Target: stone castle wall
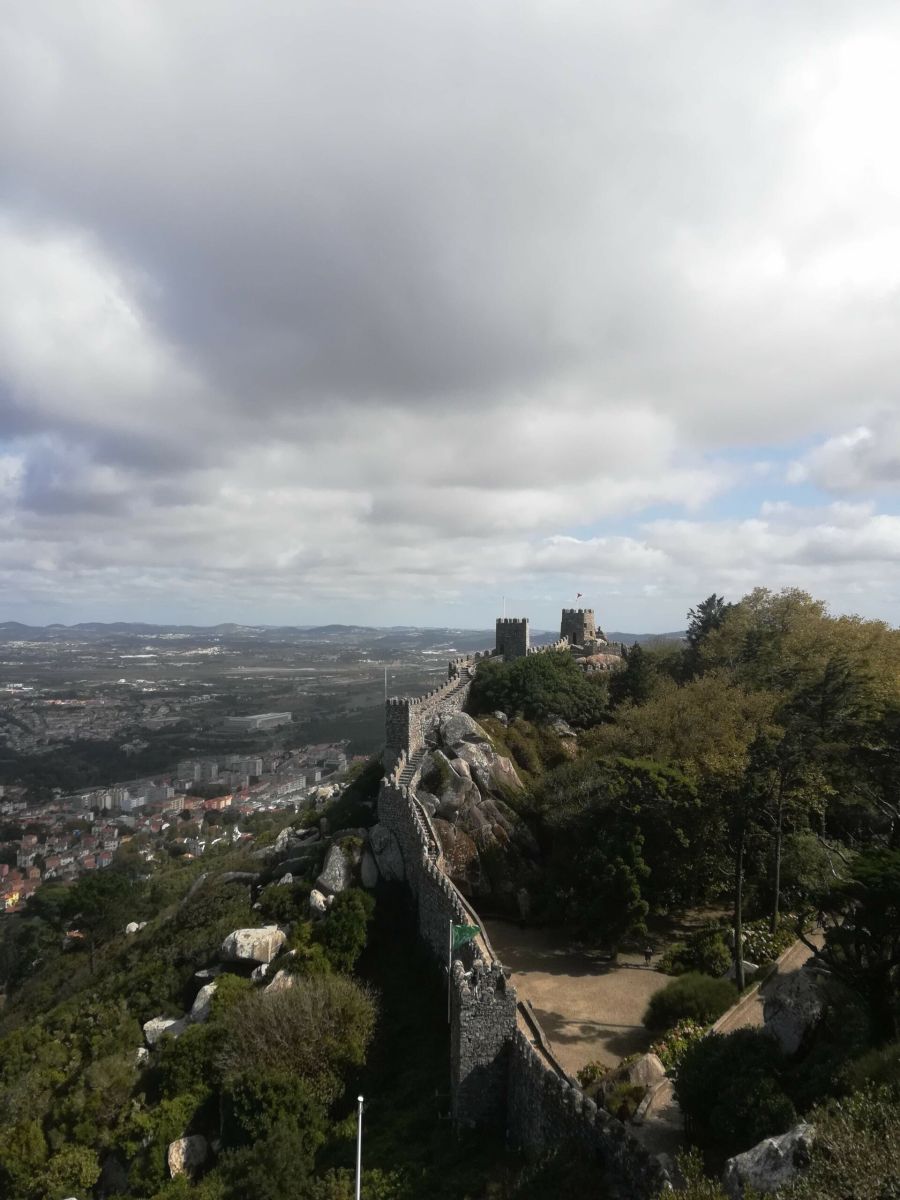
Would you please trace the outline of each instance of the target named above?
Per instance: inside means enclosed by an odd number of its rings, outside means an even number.
[[[452,1115],[458,1123],[504,1128],[510,1144],[536,1154],[572,1139],[602,1163],[615,1194],[625,1200],[651,1200],[669,1181],[664,1169],[631,1136],[622,1124],[595,1106],[565,1074],[550,1052],[533,1015],[520,1004],[484,932],[454,954],[450,979],[450,1073]],[[415,902],[419,935],[441,968],[448,969],[450,924],[477,924],[483,930],[481,919],[444,872],[441,845],[429,817],[414,795],[419,771],[404,748],[398,748],[393,768],[381,783],[377,815],[398,842],[407,883]],[[436,689],[435,709],[461,709],[468,694],[468,681],[460,687]],[[412,714],[417,704],[408,700]]]
[[[532,1042],[521,1026],[515,1030],[509,1052],[509,1078],[507,1098],[507,1125],[510,1142],[519,1149],[550,1148],[565,1142],[581,1144],[586,1154],[594,1156],[602,1163],[606,1177],[615,1194],[625,1200],[650,1200],[670,1185],[669,1176],[658,1160],[637,1143],[623,1124],[586,1097],[578,1086],[560,1074]]]
[[[388,750],[396,757],[401,751],[409,758],[425,745],[426,734],[438,717],[461,709],[467,699],[471,681],[465,666],[459,665],[443,684],[420,697],[408,698],[390,698],[385,703],[385,743]]]
[[[567,638],[562,638],[548,645],[528,647],[528,655],[532,655],[541,653],[556,652],[570,649],[570,644]]]

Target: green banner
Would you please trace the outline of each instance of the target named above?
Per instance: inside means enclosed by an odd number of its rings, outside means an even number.
[[[475,925],[454,925],[452,931],[452,948],[455,950],[473,940],[480,932],[480,928]]]

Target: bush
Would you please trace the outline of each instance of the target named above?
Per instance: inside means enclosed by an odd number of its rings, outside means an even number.
[[[672,981],[651,997],[643,1019],[644,1024],[650,1031],[663,1031],[671,1028],[681,1021],[687,1018],[705,1025],[712,1023],[734,1003],[738,995],[736,987],[731,981],[717,979],[698,973],[688,973]]]
[[[792,1185],[778,1194],[786,1200],[877,1200],[893,1200],[900,1192],[900,1089],[884,1087],[868,1089],[838,1102],[832,1102],[813,1111],[809,1118],[816,1128],[816,1141],[809,1170]]]
[[[609,1071],[609,1067],[597,1060],[588,1063],[577,1072],[576,1077],[578,1082],[582,1088],[586,1090],[599,1082]]]
[[[665,953],[659,963],[659,970],[676,976],[691,972],[699,972],[716,978],[726,973],[732,963],[732,954],[726,942],[723,928],[716,926],[706,926],[691,934],[685,942],[674,943]]]
[[[630,1121],[645,1095],[647,1090],[644,1086],[632,1084],[623,1081],[615,1085],[604,1098],[604,1107],[609,1114],[623,1121]]]
[[[709,1034],[689,1048],[683,1057],[675,1084],[675,1093],[687,1121],[693,1139],[724,1158],[747,1150],[765,1137],[785,1132],[796,1120],[795,1108],[781,1086],[782,1055],[777,1043],[762,1030],[744,1028],[727,1035]]]
[[[895,1042],[877,1049],[872,1049],[848,1065],[844,1073],[844,1081],[851,1092],[873,1086],[896,1085],[900,1088],[900,1042]]]
[[[309,1083],[317,1096],[325,1102],[333,1102],[343,1091],[343,1074],[348,1068],[361,1065],[374,1029],[376,1011],[373,998],[368,991],[345,976],[327,975],[310,978],[295,976],[293,987],[276,993],[252,992],[228,1011],[224,1018],[226,1039],[219,1056],[219,1065],[227,1076],[255,1069],[293,1074]]]
[[[742,928],[745,959],[758,964],[764,961],[773,961],[796,940],[796,917],[788,914],[780,918],[775,934],[770,931],[768,918],[745,923]]]
[[[350,972],[355,964],[366,943],[368,926],[374,914],[374,900],[370,894],[360,889],[352,888],[338,894],[325,920],[315,927],[315,938],[322,946],[332,967],[337,971]]]
[[[706,1031],[704,1026],[690,1018],[680,1021],[661,1038],[651,1045],[650,1051],[658,1056],[669,1074],[674,1073],[677,1069],[688,1050],[693,1044],[705,1035]]]

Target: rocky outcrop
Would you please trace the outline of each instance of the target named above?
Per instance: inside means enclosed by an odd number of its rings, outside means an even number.
[[[267,993],[278,992],[289,989],[294,986],[295,980],[294,975],[285,970],[279,970],[263,990]]]
[[[186,1028],[188,1023],[186,1017],[178,1019],[163,1017],[149,1019],[142,1027],[147,1044],[152,1047],[165,1035],[176,1038],[182,1034]]]
[[[190,1021],[194,1023],[201,1023],[206,1021],[210,1015],[213,997],[218,986],[215,980],[204,985],[197,994],[189,1014]]]
[[[351,865],[341,847],[333,844],[329,849],[323,869],[316,881],[316,888],[321,892],[331,895],[337,895],[351,885]]]
[[[310,894],[309,901],[309,908],[310,916],[315,919],[325,916],[333,899],[317,889],[313,889]]]
[[[285,933],[276,925],[257,928],[246,928],[233,931],[222,943],[220,954],[223,960],[233,962],[270,963],[284,945],[286,938]]]
[[[369,844],[382,879],[388,882],[402,882],[405,878],[405,870],[401,851],[398,843],[392,832],[384,824],[376,824],[369,831]]]
[[[764,1000],[764,1018],[766,1030],[776,1038],[785,1053],[791,1055],[797,1052],[805,1036],[820,1020],[825,1010],[826,1001],[822,979],[814,970],[805,967],[784,975],[779,975],[769,987]]]
[[[206,1138],[201,1135],[190,1135],[176,1140],[168,1145],[167,1160],[170,1174],[173,1178],[179,1175],[185,1174],[191,1176],[204,1164],[208,1156],[209,1148]]]
[[[814,1126],[801,1123],[783,1135],[765,1139],[749,1150],[727,1161],[723,1175],[723,1188],[733,1200],[741,1200],[747,1191],[764,1195],[772,1194],[790,1182],[809,1164],[815,1133]]]
[[[468,895],[502,895],[510,908],[515,908],[515,894],[521,884],[522,868],[538,858],[538,848],[532,834],[502,798],[505,794],[523,787],[512,761],[496,752],[486,731],[466,713],[454,713],[441,717],[433,732],[434,743],[422,762],[417,798],[431,818],[442,848],[445,869],[452,880]]]

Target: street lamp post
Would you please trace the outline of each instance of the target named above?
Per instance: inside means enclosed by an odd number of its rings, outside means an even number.
[[[363,1108],[364,1100],[362,1094],[358,1098],[358,1119],[357,1142],[356,1178],[355,1195],[355,1200],[360,1200],[361,1194],[362,1150]]]

